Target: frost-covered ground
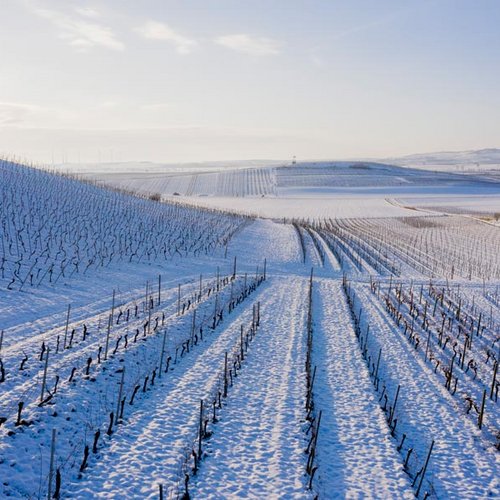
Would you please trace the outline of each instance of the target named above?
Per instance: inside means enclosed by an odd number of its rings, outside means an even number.
[[[62,178],[30,183],[30,191],[3,209],[1,252],[14,264],[3,269],[0,292],[0,498],[47,498],[48,489],[64,498],[159,498],[160,486],[166,498],[244,498],[458,498],[500,497],[499,458],[498,362],[500,357],[500,259],[497,228],[465,215],[440,215],[436,207],[457,205],[463,196],[481,198],[481,204],[493,211],[498,198],[498,185],[478,178],[464,180],[445,174],[435,184],[414,172],[392,180],[389,166],[356,169],[341,165],[342,185],[336,185],[336,167],[331,167],[322,179],[317,165],[302,166],[292,175],[248,166],[226,177],[246,192],[268,188],[271,196],[233,196],[185,197],[217,207],[261,214],[269,218],[249,219],[224,213],[158,206],[156,201],[127,199],[127,195],[110,192]],[[85,193],[113,210],[124,205],[135,235],[126,241],[127,229],[102,210],[93,212],[93,226],[79,225],[78,217],[89,212]],[[92,227],[100,235],[105,226],[110,236],[95,255],[109,257],[84,273],[74,263],[94,257]],[[30,283],[30,274],[51,264],[65,270],[58,279]],[[197,174],[192,193],[218,184],[203,183],[203,174]],[[59,215],[39,223],[37,199],[45,211]],[[50,195],[51,186],[66,186],[72,196]],[[67,273],[64,256],[71,253],[73,269]],[[70,236],[77,227],[86,227],[79,239]],[[154,252],[154,241],[161,241],[166,251]],[[284,223],[283,219],[302,218],[302,223]],[[36,193],[41,185],[49,195]],[[441,201],[429,206],[431,196]]]
[[[409,166],[428,170],[445,171],[449,171],[467,173],[482,172],[487,174],[500,171],[500,149],[496,148],[486,148],[488,149],[477,150],[415,154],[397,158],[392,158],[387,161],[396,165]]]
[[[373,217],[413,215],[411,211],[401,207],[419,205],[440,206],[459,209],[462,199],[467,202],[464,209],[475,213],[487,204],[491,210],[499,205],[498,179],[478,170],[466,176],[452,171],[439,172],[368,162],[311,162],[285,166],[271,164],[267,166],[211,169],[191,171],[188,167],[184,172],[176,171],[112,172],[107,172],[106,167],[93,169],[93,178],[110,185],[150,195],[156,193],[168,200],[185,202],[197,206],[234,210],[268,218],[308,218],[318,220],[324,218]],[[391,203],[392,199],[405,200],[399,205]]]

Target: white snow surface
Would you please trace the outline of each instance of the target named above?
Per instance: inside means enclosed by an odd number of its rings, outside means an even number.
[[[314,324],[316,344],[319,348],[314,351],[313,359],[317,367],[316,397],[315,404],[323,410],[318,453],[318,460],[323,466],[318,469],[318,491],[321,497],[345,498],[364,497],[391,498],[413,498],[408,479],[403,472],[400,458],[395,449],[379,406],[374,397],[367,369],[359,350],[339,280],[321,278],[317,283],[313,299],[317,319]]]
[[[114,226],[105,213],[90,212],[73,179],[69,196],[39,196],[36,181],[29,184],[34,196],[20,198],[24,212],[13,218],[10,205],[2,222],[2,255],[17,255],[8,268],[19,284],[30,271],[50,257],[59,266],[70,247],[74,259],[91,248],[84,236],[71,242],[63,235],[50,252],[32,234],[39,217],[30,200],[63,200],[65,211],[52,204],[49,213],[94,214],[87,231],[106,223],[116,232],[109,248],[119,248],[123,256],[110,264],[62,275],[59,281],[8,289],[9,278],[0,278],[0,357],[6,376],[0,387],[0,465],[0,498],[47,498],[52,429],[57,430],[53,469],[61,472],[61,498],[157,498],[160,484],[165,498],[182,498],[186,472],[191,498],[412,498],[431,442],[435,442],[419,498],[500,498],[498,445],[495,436],[500,418],[497,399],[489,393],[500,325],[499,256],[495,249],[499,228],[476,219],[498,210],[498,184],[482,177],[424,173],[369,163],[327,162],[284,167],[257,164],[206,171],[195,166],[190,173],[157,170],[133,179],[124,171],[108,176],[143,193],[162,192],[166,199],[175,185],[191,192],[171,199],[266,217],[253,219],[183,207],[174,208],[85,185],[82,190],[111,207],[124,205],[137,228],[136,249],[156,249],[140,231],[149,226],[165,240],[165,251],[135,259],[128,245],[120,246],[127,233],[125,225]],[[383,305],[388,287],[430,287],[429,280],[458,303],[468,319],[457,331],[471,323],[472,346],[462,356],[478,365],[479,377],[455,365],[459,389],[456,394],[444,387],[442,374],[424,360],[422,343],[417,350]],[[208,435],[202,441],[203,455],[195,475],[191,453],[198,443],[200,399],[211,418],[211,404],[223,380],[225,352],[235,356],[241,350],[241,324],[247,332],[258,302],[261,310],[260,324],[214,421],[208,418]],[[323,414],[313,463],[317,469],[312,481],[306,472],[309,422],[306,410],[306,372],[309,275],[313,266],[311,365],[316,368],[313,417]],[[370,333],[367,345],[370,361],[365,360],[342,284],[344,273],[356,295],[354,312],[362,311],[359,331]],[[479,430],[476,409],[466,414],[464,397],[470,394],[479,409],[481,390],[488,388],[483,427]],[[397,430],[391,434],[383,394],[391,405],[398,385]],[[456,312],[447,302],[440,306],[426,292],[425,299],[453,323]],[[456,343],[438,351],[443,356],[461,355],[465,333]],[[374,356],[382,349],[379,392],[373,381]],[[49,216],[41,226],[50,242],[55,232]],[[46,360],[41,345],[50,347],[45,390],[41,389]],[[414,329],[422,339],[428,337],[419,317]],[[123,417],[116,422],[120,395],[125,399]],[[42,185],[71,186],[59,177]],[[106,434],[110,411],[115,412],[111,436]],[[90,449],[87,466],[80,471],[86,445]],[[24,402],[20,425],[16,425],[18,402]],[[372,279],[381,287],[378,296],[369,290]],[[92,449],[95,431],[101,431],[95,454]],[[56,348],[66,335],[71,346]],[[432,323],[433,349],[438,333]],[[213,320],[214,311],[223,311],[218,321]],[[292,226],[290,219],[310,222]],[[157,294],[161,274],[161,302]],[[53,393],[42,407],[38,402]],[[400,309],[408,316],[407,302]]]

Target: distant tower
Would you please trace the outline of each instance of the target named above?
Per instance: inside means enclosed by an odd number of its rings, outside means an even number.
[[[295,155],[293,156],[292,165],[296,165],[296,156]]]

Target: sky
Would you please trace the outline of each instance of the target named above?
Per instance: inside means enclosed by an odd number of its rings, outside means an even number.
[[[44,163],[130,161],[179,162],[260,159],[330,159],[396,156],[420,152],[500,147],[500,0],[489,0],[0,0],[0,154]]]

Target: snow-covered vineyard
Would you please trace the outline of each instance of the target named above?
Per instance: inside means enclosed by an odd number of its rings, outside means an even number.
[[[285,165],[273,167],[226,169],[205,172],[201,171],[185,172],[138,171],[136,167],[128,167],[126,163],[119,169],[110,173],[93,171],[86,173],[85,178],[97,178],[106,183],[125,189],[149,194],[158,193],[163,195],[204,196],[226,197],[281,196],[297,188],[307,187],[312,188],[323,187],[350,188],[414,186],[432,187],[437,183],[452,186],[468,186],[469,180],[463,176],[446,172],[438,173],[368,162],[314,162],[295,165]]]
[[[413,190],[437,182],[433,174],[362,165],[275,167],[142,180],[142,193],[233,196],[224,206],[211,209],[129,195],[125,191],[101,189],[94,184],[4,161],[0,165],[0,498],[172,498],[471,498],[500,498],[500,373],[500,229],[491,221],[459,210],[439,211],[433,200],[411,204],[402,196],[382,194],[377,213],[317,216],[317,207],[299,217],[254,218],[233,212],[232,199],[243,196],[278,196],[285,190],[334,185],[340,188],[410,184]],[[498,183],[440,173],[437,180],[464,191],[468,181],[498,195]],[[113,184],[118,188],[132,189],[133,179]]]

